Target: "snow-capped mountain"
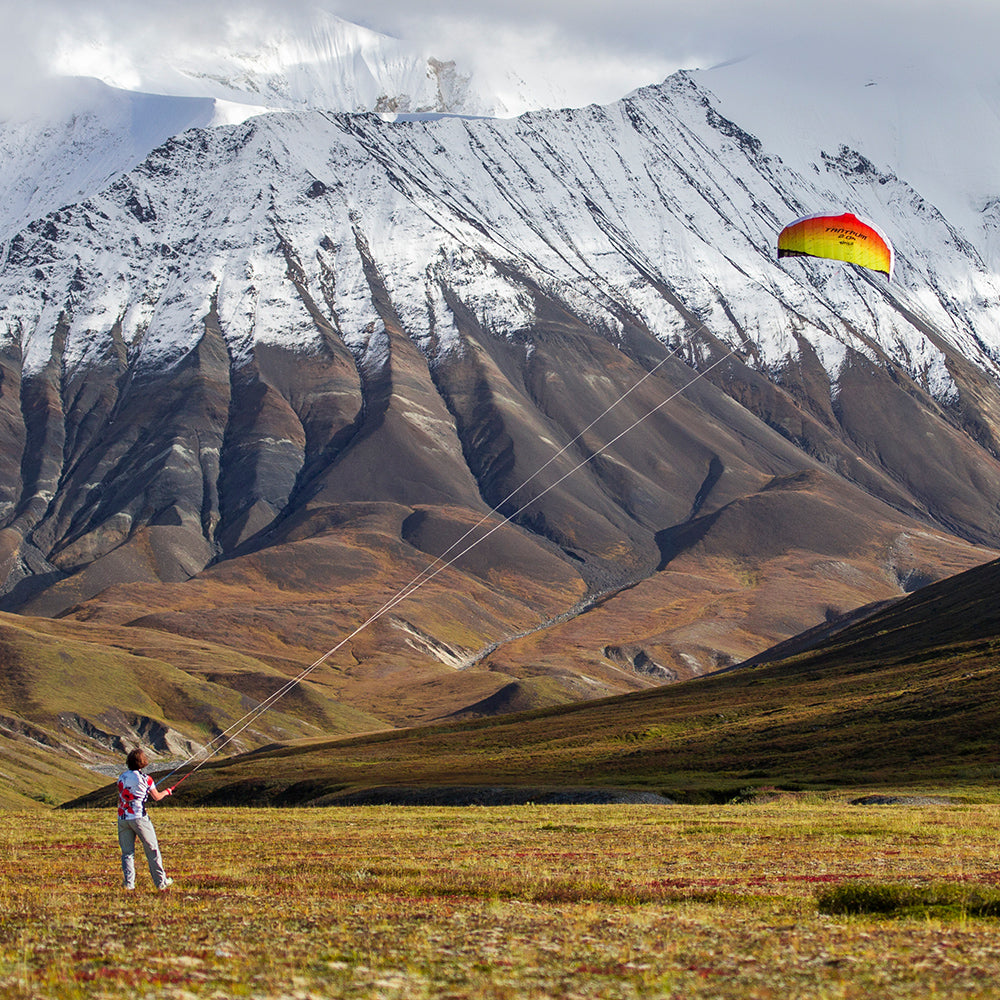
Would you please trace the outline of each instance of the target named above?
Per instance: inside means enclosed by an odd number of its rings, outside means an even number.
[[[699,673],[742,659],[799,630],[993,557],[1000,543],[1000,278],[968,224],[955,223],[907,175],[833,135],[813,156],[784,154],[790,131],[774,132],[773,147],[734,117],[708,85],[714,72],[678,74],[611,104],[498,119],[433,116],[413,119],[289,109],[173,136],[95,194],[32,221],[4,241],[0,274],[0,549],[5,608],[189,636],[280,667],[307,662],[383,602],[495,508],[513,520],[332,661],[328,695],[401,723],[456,710],[488,711],[522,703],[526,687],[547,697],[591,697]],[[777,231],[802,214],[845,208],[876,220],[897,247],[894,281],[837,262],[775,258]]]
[[[967,370],[994,384],[1000,336],[995,304],[1000,284],[968,243],[902,179],[881,173],[854,150],[833,149],[809,176],[792,171],[718,111],[712,97],[683,74],[610,107],[528,115],[516,120],[384,122],[380,118],[308,112],[257,117],[239,126],[191,132],[170,141],[99,196],[41,219],[8,241],[0,300],[0,317],[23,380],[58,375],[59,394],[78,379],[91,386],[97,369],[128,380],[167,378],[204,343],[209,322],[234,374],[246,370],[263,350],[324,356],[333,338],[354,388],[385,368],[390,351],[381,297],[434,376],[452,360],[468,356],[469,325],[531,366],[541,295],[622,351],[637,329],[664,348],[677,347],[696,366],[705,356],[703,342],[723,344],[775,381],[809,358],[825,388],[809,405],[834,414],[854,369],[861,364],[900,373],[932,407],[952,411],[992,447],[990,407],[966,388]],[[783,223],[816,207],[846,205],[880,221],[897,246],[896,282],[890,286],[843,266],[775,261],[774,237]],[[69,544],[99,510],[80,482],[43,515],[57,545]],[[939,517],[981,542],[998,538],[993,506]],[[31,492],[42,496],[68,489],[75,456],[65,453]],[[204,532],[201,563],[218,554],[215,528]],[[274,512],[284,507],[302,469],[300,455]],[[50,519],[67,502],[74,513],[57,529]],[[201,459],[193,454],[184,459],[202,480]],[[11,515],[22,507],[9,478]],[[121,410],[120,398],[102,420]]]
[[[833,149],[805,176],[793,172],[719,111],[689,74],[607,108],[531,115],[512,121],[386,123],[378,118],[310,113],[256,118],[239,127],[200,131],[171,140],[101,194],[32,225],[9,241],[3,309],[8,331],[17,330],[26,373],[35,374],[51,362],[56,320],[66,318],[62,366],[70,374],[110,348],[113,328],[129,348],[130,364],[146,370],[167,368],[197,346],[201,320],[215,299],[233,363],[243,364],[261,342],[299,350],[318,338],[279,250],[284,239],[295,250],[305,289],[320,299],[327,271],[366,285],[352,237],[362,235],[405,305],[404,328],[435,363],[460,346],[452,309],[441,307],[432,291],[439,274],[461,273],[480,324],[503,338],[531,325],[535,315],[518,282],[503,281],[497,264],[528,273],[542,288],[557,288],[578,315],[616,340],[624,335],[623,309],[664,343],[678,342],[692,324],[759,358],[762,370],[780,368],[806,338],[835,389],[849,350],[893,361],[942,403],[958,395],[948,349],[995,378],[1000,351],[999,282],[957,230],[904,180],[881,172],[854,149]],[[775,263],[775,235],[785,222],[810,210],[847,205],[879,222],[897,247],[895,284],[875,285],[867,274],[811,263]],[[369,346],[372,305],[364,294],[335,301],[330,314],[347,346],[359,351]],[[248,294],[299,314],[306,327],[248,308]],[[89,279],[101,289],[96,301],[77,286]],[[25,262],[36,269],[19,285]],[[864,326],[853,316],[863,301]],[[173,307],[162,314],[164,293]]]
[[[68,37],[52,54],[52,76],[35,89],[23,112],[0,121],[0,238],[8,237],[36,217],[88,198],[134,167],[162,142],[191,128],[237,123],[265,111],[300,109],[398,114],[501,115],[511,113],[501,98],[479,92],[470,75],[455,64],[317,9],[306,25],[260,26],[224,38],[149,52],[116,36]]]

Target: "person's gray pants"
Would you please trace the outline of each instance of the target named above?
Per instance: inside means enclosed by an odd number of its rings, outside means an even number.
[[[135,844],[137,837],[142,844],[154,885],[161,890],[166,884],[166,877],[155,831],[151,820],[146,816],[136,819],[118,818],[118,837],[121,850],[121,860],[125,887],[130,889],[135,887],[135,867],[134,860]]]

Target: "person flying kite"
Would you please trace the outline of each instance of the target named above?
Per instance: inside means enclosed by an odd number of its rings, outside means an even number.
[[[135,890],[135,869],[134,858],[136,838],[142,843],[152,879],[156,888],[163,891],[173,884],[173,880],[166,875],[154,827],[146,812],[146,803],[148,798],[158,801],[173,794],[173,786],[161,792],[157,789],[153,778],[144,773],[144,769],[149,763],[148,755],[139,747],[128,753],[125,771],[118,777],[118,838],[121,851],[121,861],[125,890]]]

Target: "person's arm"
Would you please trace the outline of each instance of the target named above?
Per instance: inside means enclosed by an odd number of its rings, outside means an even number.
[[[155,783],[151,782],[149,789],[149,796],[155,801],[159,801],[173,794],[173,785],[161,792],[156,788]]]

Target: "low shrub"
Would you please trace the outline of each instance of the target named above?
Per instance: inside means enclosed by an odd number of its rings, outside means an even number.
[[[821,891],[817,896],[817,907],[820,913],[848,915],[872,914],[890,916],[987,917],[1000,916],[1000,889],[982,884],[958,883],[936,883],[922,885],[865,881],[841,883]]]

